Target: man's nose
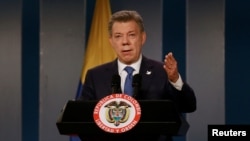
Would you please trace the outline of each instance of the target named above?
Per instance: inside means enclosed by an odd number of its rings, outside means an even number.
[[[123,36],[122,41],[123,45],[127,45],[129,42],[128,37],[127,36]]]

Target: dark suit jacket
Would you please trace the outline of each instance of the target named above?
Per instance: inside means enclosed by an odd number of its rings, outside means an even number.
[[[185,81],[181,91],[174,88],[169,82],[168,77],[163,67],[163,63],[149,59],[144,56],[143,55],[139,73],[142,77],[142,82],[141,87],[138,94],[135,98],[138,100],[146,100],[150,99],[154,100],[161,99],[169,99],[174,101],[180,113],[192,112],[196,110],[196,100],[194,92]],[[117,59],[113,61],[91,69],[87,72],[82,94],[81,99],[84,100],[99,100],[104,97],[112,93],[111,84],[113,74],[118,74],[118,68]],[[151,72],[150,74],[146,72]],[[143,140],[142,138],[139,140]],[[157,141],[157,139],[154,140]],[[150,138],[145,138],[148,139]]]

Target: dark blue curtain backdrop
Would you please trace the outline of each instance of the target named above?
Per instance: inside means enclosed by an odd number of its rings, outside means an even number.
[[[86,27],[85,25],[86,29],[85,33],[86,37],[85,35],[86,46],[84,47],[87,47],[88,36],[90,31],[92,20],[92,19],[94,12],[95,4],[96,0],[87,0],[86,3]]]
[[[22,141],[38,141],[39,135],[39,97],[39,30],[40,22],[39,17],[40,19],[39,12],[39,0],[23,0],[22,3],[22,63],[22,119]]]
[[[241,0],[237,1],[233,0],[226,0],[225,21],[225,57],[226,62],[225,77],[226,91],[225,89],[226,95],[226,124],[250,124],[250,92],[249,86],[250,74],[249,76],[250,68],[249,58],[250,52],[250,7],[249,9],[250,4],[250,0]]]
[[[186,28],[186,1],[184,0],[163,0],[163,36],[163,40],[162,42],[163,46],[162,48],[163,52],[162,56],[164,60],[165,55],[170,52],[173,52],[174,56],[178,62],[178,68],[183,80],[185,81],[186,79]],[[174,141],[186,141],[185,137],[174,137]]]

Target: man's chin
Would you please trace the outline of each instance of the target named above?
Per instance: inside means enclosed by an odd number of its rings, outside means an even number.
[[[123,63],[129,65],[135,62],[133,59],[129,58],[123,58]]]

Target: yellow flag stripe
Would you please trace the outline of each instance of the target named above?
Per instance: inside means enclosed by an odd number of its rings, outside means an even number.
[[[108,0],[96,0],[94,13],[93,16],[90,32],[87,44],[86,53],[85,51],[84,61],[81,79],[81,82],[84,83],[85,77],[87,70],[98,65],[105,63],[112,60],[116,58],[116,57],[115,53],[108,40],[108,22],[111,15],[110,1]]]

